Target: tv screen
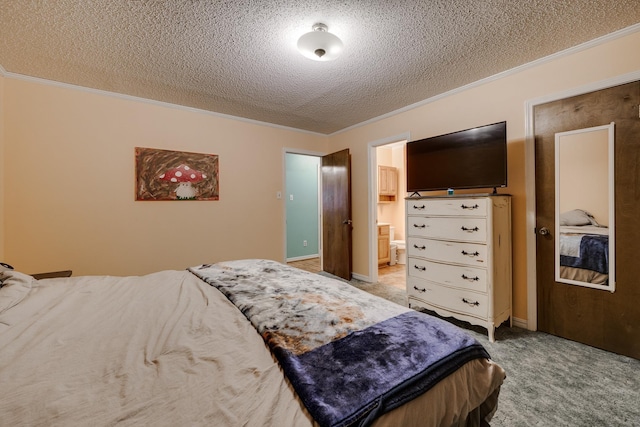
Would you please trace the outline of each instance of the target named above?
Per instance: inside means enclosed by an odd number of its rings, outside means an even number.
[[[506,187],[507,181],[506,121],[501,122],[411,142],[406,145],[407,191],[411,193],[423,191],[454,189],[489,188]]]

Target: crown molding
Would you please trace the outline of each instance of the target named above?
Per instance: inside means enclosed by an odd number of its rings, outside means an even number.
[[[199,113],[241,122],[284,130],[303,133],[317,136],[330,137],[392,117],[482,85],[486,84],[540,65],[595,47],[640,31],[640,23],[639,23],[550,55],[496,74],[401,108],[345,128],[329,134],[325,134],[231,115],[144,98],[96,89],[29,76],[8,72],[0,64],[0,76],[23,80],[91,93],[160,106]]]
[[[416,103],[412,104],[382,115],[329,134],[329,136],[333,136],[379,121],[395,116],[468,90],[538,66],[595,47],[640,31],[640,24],[635,24],[628,27],[581,44],[516,67],[451,90]]]
[[[125,100],[131,101],[168,108],[198,113],[220,118],[261,126],[300,133],[324,137],[329,135],[316,132],[255,120],[242,117],[225,114],[202,109],[145,98],[76,85],[67,83],[14,73],[8,72],[0,65],[0,73],[3,77],[18,80],[78,91]]]

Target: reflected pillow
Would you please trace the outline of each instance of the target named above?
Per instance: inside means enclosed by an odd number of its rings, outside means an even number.
[[[576,209],[571,211],[565,212],[560,214],[560,226],[579,226],[590,225],[599,226],[592,214],[580,209]]]

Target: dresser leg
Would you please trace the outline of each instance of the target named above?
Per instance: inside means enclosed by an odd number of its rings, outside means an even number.
[[[493,325],[488,325],[487,330],[488,328],[488,333],[489,341],[492,343],[496,342],[495,341],[495,326]]]

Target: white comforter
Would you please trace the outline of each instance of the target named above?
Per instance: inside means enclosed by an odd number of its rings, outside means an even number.
[[[0,425],[84,426],[88,425],[219,426],[310,426],[315,424],[284,377],[280,368],[251,324],[222,294],[187,271],[164,271],[140,277],[77,277],[37,281],[29,276],[14,272],[0,272],[4,285],[0,290]],[[468,364],[419,398],[379,419],[376,425],[437,425],[461,423],[468,413],[490,396],[495,398],[505,372],[491,361],[477,360]]]

